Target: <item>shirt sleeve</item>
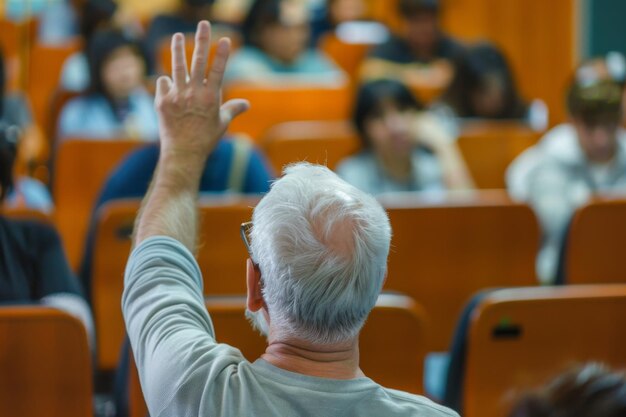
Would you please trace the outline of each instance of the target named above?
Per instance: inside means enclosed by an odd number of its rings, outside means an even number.
[[[217,344],[214,337],[214,329],[203,301],[201,272],[193,256],[180,242],[168,237],[152,237],[141,243],[131,254],[125,273],[125,287],[122,299],[122,306],[125,322],[138,370],[143,392],[151,415],[157,416],[177,403],[201,404],[204,389],[228,372],[223,372],[228,366],[245,360],[239,351],[226,345]]]

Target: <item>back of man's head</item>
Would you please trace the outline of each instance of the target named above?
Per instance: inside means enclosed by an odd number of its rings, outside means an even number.
[[[254,210],[251,238],[252,255],[261,272],[264,299],[268,309],[272,330],[283,338],[294,338],[316,344],[340,343],[355,338],[376,301],[384,280],[391,235],[389,220],[384,210],[375,199],[343,181],[326,167],[301,163],[286,167],[284,176],[273,184],[271,189]]]

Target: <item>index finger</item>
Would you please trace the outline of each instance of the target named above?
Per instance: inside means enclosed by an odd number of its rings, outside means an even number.
[[[198,24],[195,36],[195,42],[191,66],[191,82],[201,86],[205,77],[205,76],[209,53],[211,36],[209,22],[205,21],[198,22]]]

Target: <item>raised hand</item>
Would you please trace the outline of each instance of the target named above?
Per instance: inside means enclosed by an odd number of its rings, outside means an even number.
[[[413,132],[416,143],[424,146],[436,152],[448,147],[453,143],[453,140],[446,131],[444,127],[433,115],[426,112],[416,113],[413,125]]]
[[[219,139],[224,133],[232,119],[249,108],[248,101],[237,99],[222,104],[222,86],[224,73],[230,50],[230,40],[226,38],[220,39],[208,76],[206,76],[211,38],[210,24],[206,21],[201,21],[198,25],[196,34],[190,74],[188,70],[185,54],[185,38],[179,32],[172,37],[172,77],[160,76],[157,82],[155,105],[158,112],[162,154],[205,159],[212,150]]]

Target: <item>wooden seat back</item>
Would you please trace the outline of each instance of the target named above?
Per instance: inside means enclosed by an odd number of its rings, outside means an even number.
[[[571,367],[592,361],[601,362],[618,369],[626,367],[626,332],[626,285],[573,286],[513,289],[496,291],[486,296],[472,314],[468,336],[466,367],[464,386],[464,404],[462,415],[469,417],[507,417],[512,406],[525,391],[541,385]]]
[[[286,122],[275,126],[268,131],[262,142],[264,152],[274,168],[275,172],[280,173],[286,164],[303,161],[325,165],[334,170],[340,161],[358,151],[361,147],[361,143],[350,123],[346,121],[307,121],[303,122]]]
[[[37,306],[2,306],[0,311],[0,400],[3,415],[10,416],[33,417],[47,416],[54,417],[92,417],[92,385],[91,358],[85,329],[79,320],[65,313],[55,309]]]
[[[389,215],[393,231],[385,288],[405,293],[415,299],[426,311],[432,322],[428,338],[430,350],[443,351],[448,349],[456,323],[466,301],[476,292],[484,288],[527,286],[536,285],[535,272],[535,260],[540,240],[540,231],[534,214],[528,206],[511,202],[504,192],[483,192],[464,196],[445,198],[436,202],[409,196],[382,199]]]

